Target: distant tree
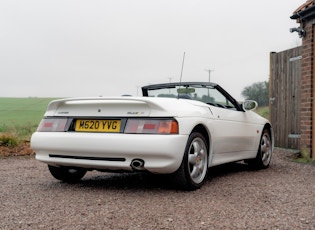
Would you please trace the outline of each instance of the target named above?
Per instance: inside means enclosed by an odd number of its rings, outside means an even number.
[[[247,99],[256,100],[260,107],[261,106],[268,106],[269,104],[269,82],[265,81],[263,82],[257,82],[252,84],[252,85],[245,87],[241,93],[244,98]]]

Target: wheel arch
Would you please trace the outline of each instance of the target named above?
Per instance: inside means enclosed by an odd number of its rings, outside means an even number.
[[[207,142],[207,146],[209,149],[210,141],[210,136],[207,129],[201,124],[197,124],[199,125],[196,125],[193,129],[191,133],[196,132],[198,132],[202,134],[206,140]]]
[[[208,150],[208,167],[211,164],[212,160],[212,156],[213,156],[212,152],[211,143],[211,134],[208,129],[207,129],[205,125],[201,124],[197,124],[192,130],[191,133],[196,132],[198,132],[203,135],[204,139],[205,138]]]
[[[265,129],[269,130],[271,136],[272,150],[274,150],[274,134],[272,126],[270,123],[266,123],[263,128],[263,131]]]

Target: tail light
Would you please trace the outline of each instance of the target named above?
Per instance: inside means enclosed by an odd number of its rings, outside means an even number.
[[[128,119],[125,129],[124,133],[132,133],[151,134],[178,134],[178,124],[176,120],[172,119]]]
[[[66,123],[67,123],[67,119],[61,118],[62,119],[50,118],[46,118],[42,119],[37,129],[38,132],[61,132],[65,131]]]

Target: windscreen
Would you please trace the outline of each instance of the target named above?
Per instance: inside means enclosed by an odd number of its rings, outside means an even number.
[[[229,108],[234,107],[233,103],[228,100],[223,94],[214,87],[213,86],[205,85],[207,86],[199,85],[176,86],[172,85],[173,86],[148,89],[148,91],[147,89],[148,97],[157,97],[178,98],[187,99],[200,101],[209,104],[217,106],[220,106]]]

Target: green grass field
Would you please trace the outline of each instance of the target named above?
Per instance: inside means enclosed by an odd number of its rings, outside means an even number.
[[[259,107],[254,111],[263,117],[269,120],[270,120],[270,114],[269,107],[267,106],[263,107]]]
[[[53,98],[0,98],[0,134],[7,133],[17,136],[23,139],[26,139],[30,137],[31,133],[35,131],[40,121],[43,116],[49,102],[53,100]]]

